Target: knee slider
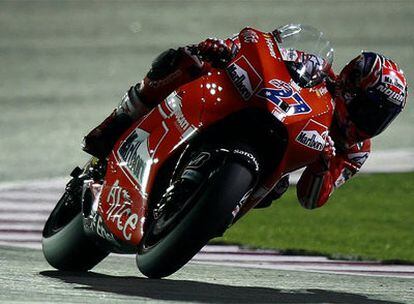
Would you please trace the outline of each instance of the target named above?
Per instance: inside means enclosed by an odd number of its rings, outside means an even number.
[[[180,51],[174,49],[170,49],[165,51],[156,57],[153,62],[150,70],[146,76],[151,80],[159,80],[165,77],[171,73],[177,68],[180,55]]]

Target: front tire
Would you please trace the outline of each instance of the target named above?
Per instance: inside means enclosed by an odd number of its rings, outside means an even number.
[[[199,194],[191,197],[196,201],[190,203],[192,207],[174,227],[160,240],[154,244],[149,241],[148,236],[151,234],[147,232],[142,241],[140,249],[136,257],[139,270],[148,277],[153,278],[158,278],[167,276],[175,272],[188,262],[201,248],[207,244],[210,239],[222,235],[231,223],[234,217],[233,212],[235,209],[251,188],[254,180],[253,175],[250,170],[240,163],[233,161],[229,161],[217,169],[210,176],[201,189],[198,189]],[[151,231],[153,224],[150,225],[148,230]]]
[[[83,215],[81,211],[81,202],[80,189],[81,185],[75,177],[69,183],[64,194],[55,207],[48,219],[43,230],[42,247],[43,253],[48,263],[55,268],[59,270],[70,271],[86,271],[91,269],[107,256],[109,252],[101,248],[90,238],[85,233],[83,226]]]

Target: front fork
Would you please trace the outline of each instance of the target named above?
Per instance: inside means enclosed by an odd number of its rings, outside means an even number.
[[[150,212],[152,212],[150,218],[155,219],[159,218],[162,213],[166,208],[167,201],[177,201],[173,199],[168,199],[170,189],[175,189],[173,196],[177,195],[177,187],[173,187],[175,183],[180,183],[186,188],[185,191],[191,193],[187,187],[197,187],[227,161],[231,160],[239,162],[246,166],[251,171],[254,176],[254,180],[249,191],[243,197],[232,212],[234,221],[245,203],[253,192],[259,182],[261,170],[258,158],[252,152],[242,147],[237,147],[233,148],[214,148],[204,149],[196,153],[192,152],[181,157],[177,166],[169,187],[166,190],[160,201]],[[102,217],[98,211],[100,195],[102,190],[103,180],[105,169],[96,160],[92,160],[83,170],[83,174],[88,173],[89,178],[85,178],[83,182],[82,197],[82,208],[84,229],[87,235],[99,243],[100,246],[112,252],[121,253],[137,253],[137,247],[126,243],[116,237],[106,226]],[[188,153],[188,149],[182,153]],[[237,179],[233,182],[237,183]]]
[[[104,221],[98,211],[99,205],[99,200],[103,184],[106,171],[106,164],[100,161],[96,158],[92,157],[83,168],[76,167],[72,172],[71,175],[80,185],[76,186],[81,188],[81,211],[83,215],[83,227],[86,235],[96,242],[102,248],[112,252],[123,253],[134,253],[137,251],[136,247],[126,244],[115,237],[109,230],[104,223]]]
[[[232,148],[207,148],[197,152],[188,152],[190,149],[185,149],[184,154],[180,159],[169,187],[159,202],[153,210],[152,218],[156,220],[166,207],[169,201],[177,201],[174,199],[168,199],[170,195],[177,195],[177,187],[183,188],[182,192],[192,193],[191,188],[189,192],[189,187],[195,189],[197,188],[222,165],[229,160],[240,162],[252,172],[254,179],[250,189],[243,197],[232,212],[234,220],[245,203],[253,192],[259,182],[261,170],[257,157],[247,149],[236,146]],[[233,182],[237,183],[237,179]]]

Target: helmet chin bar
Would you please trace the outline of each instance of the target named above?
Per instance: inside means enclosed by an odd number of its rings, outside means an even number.
[[[349,114],[345,104],[345,100],[341,97],[337,97],[335,110],[333,119],[331,127],[331,132],[335,133],[335,143],[338,148],[343,149],[349,148],[351,146],[372,137],[358,128],[353,121],[349,118]]]

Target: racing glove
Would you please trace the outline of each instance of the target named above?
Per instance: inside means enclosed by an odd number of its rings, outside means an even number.
[[[233,55],[231,49],[231,47],[227,45],[225,40],[213,38],[209,38],[198,44],[197,48],[198,50],[198,56],[204,61],[211,63],[212,67],[217,68],[223,68],[227,66],[228,62],[232,59]]]
[[[329,135],[327,135],[324,148],[321,152],[319,159],[316,166],[313,167],[314,170],[312,170],[315,175],[322,175],[329,170],[329,167],[331,159],[336,155],[336,151],[333,140],[332,139]]]

